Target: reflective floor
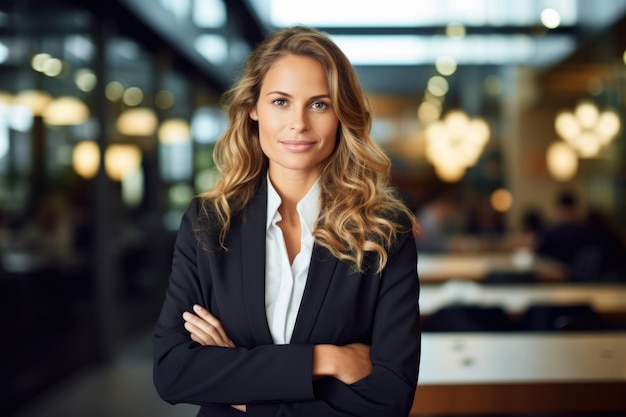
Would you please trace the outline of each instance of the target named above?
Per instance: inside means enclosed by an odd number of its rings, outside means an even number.
[[[146,334],[122,348],[118,356],[107,366],[83,370],[61,385],[54,388],[18,412],[14,417],[135,417],[139,416],[162,417],[194,417],[198,408],[190,405],[170,405],[159,398],[154,388],[152,380],[152,358],[150,334]]]

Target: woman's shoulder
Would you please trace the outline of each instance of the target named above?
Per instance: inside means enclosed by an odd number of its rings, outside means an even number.
[[[200,195],[196,195],[189,200],[185,208],[183,216],[189,220],[194,224],[199,218],[204,217],[207,213],[207,209],[210,205],[205,201],[205,198]]]
[[[198,241],[203,243],[206,246],[214,246],[209,243],[217,240],[211,237],[217,235],[219,228],[219,221],[214,206],[209,198],[201,195],[195,195],[188,203],[184,215],[184,222],[193,233]]]
[[[389,223],[395,237],[389,244],[388,248],[389,252],[394,252],[408,239],[414,238],[417,227],[417,221],[414,214],[407,208],[402,203],[398,203],[393,207],[385,211],[382,217]]]

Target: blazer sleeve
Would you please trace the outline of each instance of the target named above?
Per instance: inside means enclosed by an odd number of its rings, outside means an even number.
[[[415,245],[409,234],[401,235],[382,275],[376,301],[370,353],[374,368],[369,376],[351,385],[346,385],[332,377],[312,382],[312,344],[264,345],[230,348],[200,345],[192,341],[183,326],[182,313],[196,303],[208,305],[211,289],[211,279],[199,278],[198,259],[199,246],[192,228],[198,211],[198,202],[194,202],[183,217],[175,245],[170,280],[161,312],[154,331],[154,382],[160,397],[171,403],[189,403],[211,408],[211,415],[231,415],[230,404],[247,404],[247,414],[252,417],[261,416],[346,417],[407,416],[411,407],[416,385],[420,345],[418,297],[417,262]]]

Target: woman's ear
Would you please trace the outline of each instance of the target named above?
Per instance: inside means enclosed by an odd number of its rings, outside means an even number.
[[[256,106],[249,111],[249,116],[252,120],[257,121],[258,121],[258,116],[256,108]]]

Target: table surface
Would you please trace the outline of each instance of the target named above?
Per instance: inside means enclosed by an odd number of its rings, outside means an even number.
[[[519,314],[532,304],[568,304],[585,303],[589,304],[599,313],[626,313],[626,284],[568,284],[564,283],[550,284],[483,284],[471,281],[457,280],[451,280],[440,284],[421,284],[420,309],[423,314],[430,314],[442,307],[452,304],[463,304],[483,306],[500,306],[507,312],[513,314]]]
[[[535,257],[532,253],[522,250],[507,252],[450,253],[439,254],[419,253],[417,267],[421,282],[444,282],[451,279],[474,281],[483,281],[489,273],[494,271],[518,273],[533,272],[538,279],[549,281],[561,281],[565,279],[565,274],[563,266],[556,262]]]
[[[443,385],[509,383],[534,383],[567,382],[572,383],[602,381],[626,382],[626,332],[609,332],[603,333],[594,332],[590,333],[450,333],[437,334],[427,333],[422,335],[422,350],[419,381],[419,385]]]

